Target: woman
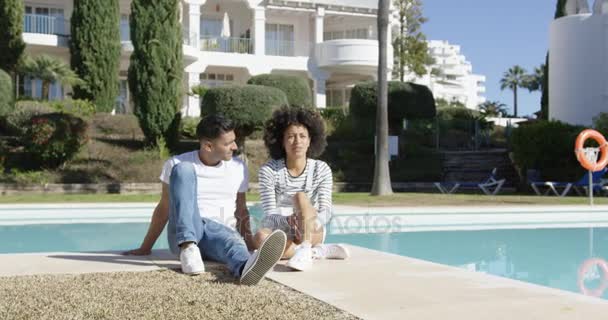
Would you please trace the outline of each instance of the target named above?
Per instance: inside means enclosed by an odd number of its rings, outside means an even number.
[[[332,211],[332,173],[330,168],[325,162],[313,159],[322,153],[326,145],[323,120],[318,112],[301,108],[283,108],[274,112],[273,117],[265,124],[264,141],[272,159],[260,168],[259,179],[261,201],[265,216],[255,237],[255,241],[259,246],[273,230],[282,230],[287,234],[288,239],[283,258],[289,258],[287,266],[297,270],[303,271],[311,267],[313,258],[322,258],[345,259],[350,255],[344,246],[323,244],[325,236],[325,226],[329,221]]]

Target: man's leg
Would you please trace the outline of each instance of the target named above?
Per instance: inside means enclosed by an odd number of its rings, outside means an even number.
[[[198,248],[186,248],[185,244],[192,243],[199,243],[203,235],[203,227],[198,207],[197,198],[197,184],[196,175],[192,163],[179,163],[173,167],[171,174],[169,190],[170,196],[170,212],[167,233],[169,245],[171,252],[179,256],[182,263],[182,271],[195,274],[204,271],[204,269]],[[188,249],[188,252],[182,252],[182,249]]]
[[[203,236],[199,244],[202,252],[205,257],[218,262],[226,264],[231,273],[236,277],[239,277],[242,269],[250,256],[249,252],[245,243],[241,236],[234,230],[222,224],[210,219],[203,218]]]
[[[238,233],[224,225],[208,219],[203,219],[204,235],[199,245],[202,249],[205,256],[219,262],[225,263],[233,275],[240,279],[240,283],[246,285],[256,285],[279,260],[285,248],[286,236],[284,232],[277,230],[270,234],[264,241],[257,251],[250,255],[244,241]]]

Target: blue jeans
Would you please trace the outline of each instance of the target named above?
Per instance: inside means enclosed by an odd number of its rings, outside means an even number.
[[[197,200],[197,179],[193,164],[183,162],[174,166],[171,173],[169,190],[170,194],[170,208],[168,228],[167,232],[169,245],[171,252],[178,255],[180,251],[179,244],[186,242],[195,242],[199,248],[203,259],[208,259],[226,264],[232,274],[236,277],[240,277],[241,271],[250,255],[244,240],[236,231],[218,222],[200,216]]]

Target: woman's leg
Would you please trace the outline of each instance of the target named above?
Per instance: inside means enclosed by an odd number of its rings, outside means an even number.
[[[324,238],[324,233],[325,231],[323,226],[317,226],[317,212],[305,192],[299,192],[294,195],[294,214],[297,222],[296,229],[296,235],[294,242],[297,244],[307,241],[313,246],[322,243]]]

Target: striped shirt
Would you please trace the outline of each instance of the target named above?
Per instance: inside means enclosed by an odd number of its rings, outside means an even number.
[[[308,159],[304,171],[299,176],[293,177],[288,171],[283,158],[279,160],[271,160],[261,167],[259,173],[259,184],[261,201],[263,210],[266,215],[277,215],[288,216],[293,214],[293,197],[298,192],[305,192],[313,205],[317,211],[318,222],[324,226],[330,219],[332,212],[332,191],[333,181],[331,169],[325,162],[313,159]]]

